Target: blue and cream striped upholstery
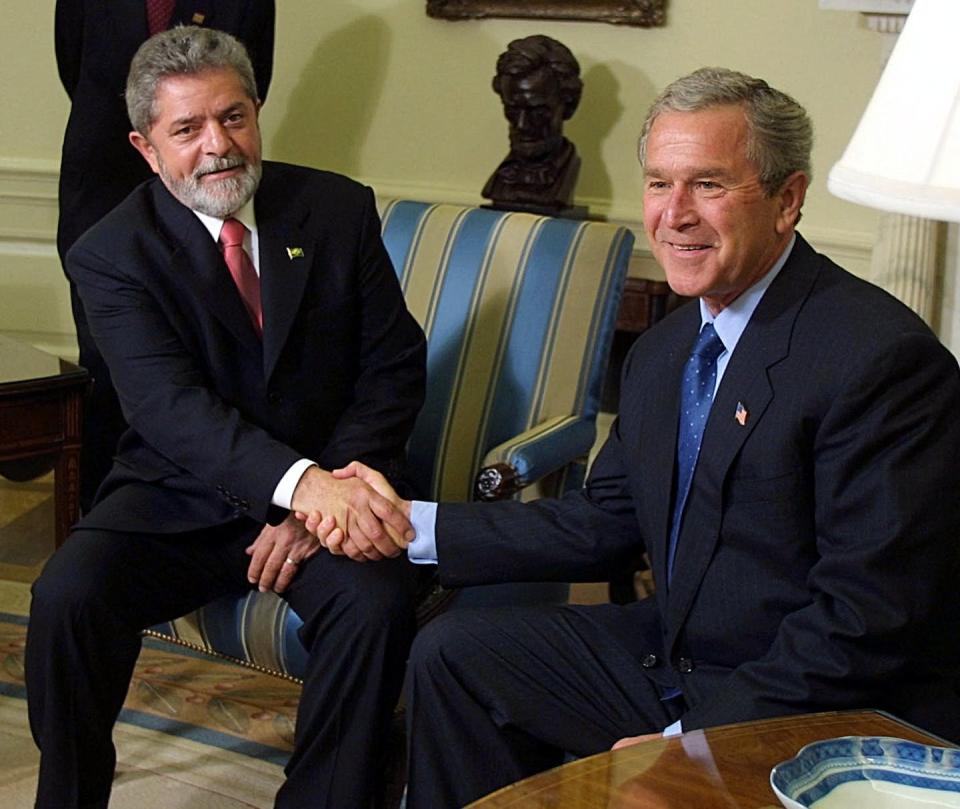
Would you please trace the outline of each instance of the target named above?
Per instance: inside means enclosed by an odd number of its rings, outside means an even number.
[[[451,205],[402,201],[386,203],[382,212],[384,241],[399,275],[408,306],[429,339],[427,400],[411,439],[409,457],[415,480],[433,500],[469,500],[478,468],[493,460],[509,460],[529,441],[563,448],[548,469],[524,471],[550,473],[585,455],[592,444],[602,382],[620,293],[633,239],[628,230],[610,225]]]
[[[428,343],[427,398],[408,447],[414,483],[432,500],[470,500],[477,470],[498,460],[512,464],[536,496],[556,494],[582,483],[586,456],[594,440],[596,415],[621,291],[633,242],[631,231],[618,226],[469,207],[408,201],[389,201],[382,204],[383,238],[399,277],[408,306],[426,332]],[[296,677],[303,672],[304,653],[295,637],[300,621],[276,596],[253,594],[243,599],[223,599],[163,629],[183,640]]]

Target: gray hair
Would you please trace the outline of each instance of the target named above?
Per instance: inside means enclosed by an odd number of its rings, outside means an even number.
[[[765,81],[726,68],[702,68],[671,83],[653,103],[644,122],[639,141],[638,151],[641,164],[645,164],[647,138],[657,117],[665,111],[694,112],[721,105],[740,105],[744,110],[748,127],[747,158],[758,168],[760,184],[768,196],[775,194],[790,174],[800,171],[811,177],[810,156],[813,138],[812,124],[804,108],[790,96],[769,86]]]
[[[258,96],[253,68],[245,48],[237,39],[222,31],[194,26],[181,25],[152,36],[141,45],[133,58],[127,80],[125,95],[128,115],[133,126],[137,131],[146,136],[156,120],[156,93],[161,82],[172,76],[193,76],[208,70],[231,69],[237,74],[248,97],[256,103]]]

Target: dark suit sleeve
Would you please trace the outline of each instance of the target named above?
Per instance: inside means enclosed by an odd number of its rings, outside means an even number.
[[[359,313],[359,359],[352,400],[338,419],[329,442],[318,461],[324,467],[330,468],[345,465],[355,458],[383,470],[384,463],[401,457],[424,398],[426,345],[422,330],[407,309],[395,272],[380,236],[380,224],[372,191],[365,189],[362,217],[363,224],[357,254],[356,286],[360,298]]]
[[[275,35],[275,0],[249,0],[246,14],[243,23],[243,29],[238,35],[248,51],[254,70],[259,98],[261,102],[266,100],[272,76]]]
[[[79,78],[82,47],[83,23],[83,3],[79,0],[57,0],[55,10],[54,32],[57,67],[61,82],[69,97],[73,97]]]
[[[440,579],[443,584],[450,587],[513,581],[600,581],[621,570],[642,553],[644,548],[623,463],[623,451],[617,421],[595,462],[585,488],[558,499],[542,499],[530,502],[508,501],[493,503],[442,504],[438,507],[436,532]]]
[[[81,241],[67,255],[68,272],[77,284],[95,340],[109,366],[127,422],[169,463],[163,465],[149,457],[138,458],[138,473],[159,480],[186,471],[209,486],[248,502],[250,517],[266,522],[272,494],[282,475],[301,455],[245,419],[239,411],[219,396],[210,380],[174,328],[159,302],[134,273],[126,271],[102,249],[89,248]]]
[[[924,702],[924,689],[943,688],[950,678],[944,674],[957,665],[955,634],[943,631],[943,612],[954,613],[960,560],[957,543],[960,429],[956,417],[960,404],[957,363],[930,333],[912,332],[857,352],[857,360],[848,363],[848,381],[828,408],[812,437],[814,476],[814,511],[817,558],[807,574],[810,603],[785,615],[768,653],[733,670],[710,699],[694,705],[683,718],[684,730],[773,715],[856,706],[915,706]],[[744,631],[749,632],[749,616],[742,616]],[[770,541],[792,542],[789,534]]]

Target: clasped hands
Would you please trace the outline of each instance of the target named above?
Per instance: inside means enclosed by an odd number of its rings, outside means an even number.
[[[295,517],[306,532],[313,536],[319,545],[335,555],[344,555],[356,561],[378,560],[399,555],[415,536],[409,520],[410,502],[401,499],[383,475],[373,469],[355,461],[343,468],[327,472],[316,467],[309,468],[304,474],[294,492],[292,503]]]
[[[266,525],[245,552],[251,557],[247,579],[261,591],[283,592],[296,575],[300,564],[323,548],[335,555],[344,555],[356,561],[378,560],[399,555],[406,548],[414,533],[409,521],[410,503],[400,499],[383,475],[356,461],[344,468],[328,472],[315,467],[307,468],[293,494],[293,511],[279,526]]]

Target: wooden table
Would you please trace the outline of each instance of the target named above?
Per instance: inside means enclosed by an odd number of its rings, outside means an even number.
[[[625,280],[615,327],[618,332],[628,332],[635,335],[641,333],[654,324],[687,299],[679,297],[671,291],[666,281],[647,279],[629,276]]]
[[[53,469],[55,477],[55,542],[59,548],[79,514],[79,464],[83,403],[88,381],[87,371],[76,365],[4,336],[0,336],[0,475],[14,481],[31,480]]]
[[[814,741],[848,735],[867,736],[890,736],[942,746],[953,746],[879,711],[850,711],[813,714],[750,722],[688,732],[682,736],[655,740],[582,759],[513,784],[469,805],[471,809],[763,809],[782,808],[768,783],[773,766],[792,757],[803,746]]]

